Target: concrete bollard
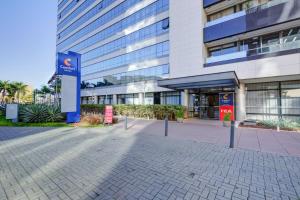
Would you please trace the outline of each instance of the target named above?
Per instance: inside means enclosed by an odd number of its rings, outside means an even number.
[[[234,148],[234,137],[235,125],[235,121],[231,121],[230,136],[230,148]]]
[[[169,136],[168,135],[168,116],[166,116],[165,119],[165,137]]]

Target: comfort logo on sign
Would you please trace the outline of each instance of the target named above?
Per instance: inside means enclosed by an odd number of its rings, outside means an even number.
[[[57,74],[60,75],[64,75],[77,76],[77,69],[78,65],[77,58],[75,56],[59,53],[58,52],[57,59]]]
[[[224,100],[228,100],[228,94],[224,94],[223,97]]]
[[[71,60],[72,59],[68,58],[64,60],[64,65],[68,67],[71,67],[72,63],[71,65]]]

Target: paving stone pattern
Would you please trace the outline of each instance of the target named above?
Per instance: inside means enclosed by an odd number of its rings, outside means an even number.
[[[30,128],[0,128],[0,200],[17,200],[72,199],[77,200],[104,199],[152,200],[178,199],[187,200],[210,199],[222,200],[231,199],[239,200],[282,199],[299,199],[300,193],[300,157],[285,156],[248,150],[230,149],[224,146],[156,136],[155,135],[126,133],[120,128],[90,129],[72,129],[68,128],[52,129]]]

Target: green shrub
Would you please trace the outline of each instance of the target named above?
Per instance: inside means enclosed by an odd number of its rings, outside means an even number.
[[[5,116],[5,107],[0,105],[0,116]]]
[[[133,105],[123,104],[119,104],[117,105],[113,105],[115,115],[124,115],[132,117],[148,119],[164,119],[167,114],[169,119],[170,120],[175,120],[178,118],[184,118],[185,107],[181,106],[171,105]],[[81,113],[84,115],[89,113],[100,114],[104,114],[105,106],[106,105],[90,104],[88,105],[81,105]]]
[[[181,106],[169,105],[135,105],[119,104],[117,105],[113,105],[115,115],[124,115],[132,117],[150,119],[164,119],[167,114],[169,119],[170,120],[175,120],[178,118],[184,118],[185,107]],[[105,105],[81,105],[82,113],[104,113]]]
[[[81,113],[83,114],[87,113],[102,114],[104,113],[105,105],[99,104],[83,104],[85,105],[81,105]]]
[[[176,111],[176,118],[179,119],[179,118],[184,119],[184,109],[180,109]]]
[[[226,113],[224,116],[224,121],[231,121],[231,113]]]
[[[63,120],[64,119],[64,115],[61,113],[60,108],[60,107],[52,105],[36,104],[31,104],[29,105],[20,105],[19,112],[19,120],[23,122],[29,123],[33,123],[52,122],[59,122]]]
[[[279,129],[290,130],[299,130],[300,128],[300,121],[295,121],[284,119],[280,119],[282,120],[263,120],[258,122],[258,126],[259,125],[267,128],[276,129],[278,125],[281,128]]]

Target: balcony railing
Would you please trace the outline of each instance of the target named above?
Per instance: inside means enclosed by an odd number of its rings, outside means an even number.
[[[219,62],[227,60],[237,59],[240,58],[247,57],[247,51],[238,51],[240,52],[236,52],[222,55],[218,56],[213,56],[206,59],[206,63],[212,63]]]
[[[222,55],[218,56],[213,56],[206,59],[206,64],[212,63],[230,60],[252,56],[259,55],[274,53],[284,51],[296,49],[300,49],[300,34],[296,34],[298,35],[294,35],[286,37],[281,38],[281,44],[264,45],[260,47],[252,49],[247,50],[243,50],[236,52]]]
[[[248,14],[257,12],[274,6],[284,3],[285,3],[289,0],[273,0],[273,1],[253,7],[228,15],[217,19],[206,23],[205,27],[213,26],[214,25],[231,20],[239,17],[244,16]]]
[[[217,19],[206,23],[205,26],[206,27],[207,27],[221,23],[227,21],[240,17],[246,15],[246,11],[240,11],[235,13],[222,17]]]
[[[264,45],[261,47],[253,49],[248,50],[247,52],[247,56],[259,55],[264,54],[277,53],[275,52],[285,51],[289,50],[296,49],[300,48],[300,34],[297,35],[293,37],[288,37],[282,38],[283,43],[279,44],[268,45]],[[292,41],[288,41],[288,39],[292,39]]]

